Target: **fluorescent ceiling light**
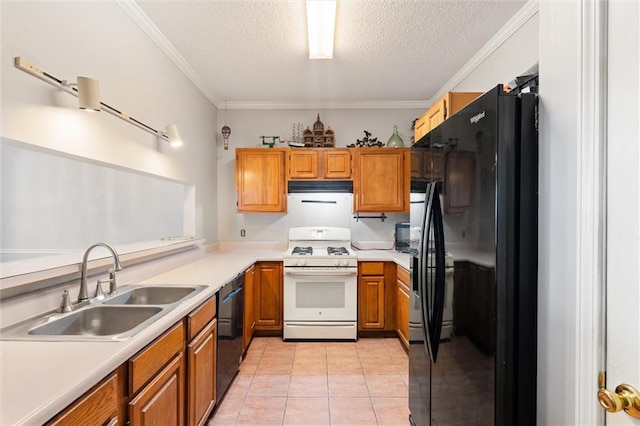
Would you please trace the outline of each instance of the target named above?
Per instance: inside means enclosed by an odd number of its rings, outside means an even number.
[[[333,59],[333,51],[335,27],[336,9],[336,0],[306,0],[309,59]]]

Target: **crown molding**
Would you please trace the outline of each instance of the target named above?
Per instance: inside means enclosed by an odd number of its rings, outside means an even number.
[[[234,109],[238,110],[245,109],[348,109],[425,109],[431,103],[427,100],[420,100],[418,101],[310,101],[306,102],[294,101],[278,101],[274,102],[262,101],[233,101],[221,102],[215,106],[219,109],[225,109],[229,110]]]
[[[467,77],[517,31],[534,16],[538,13],[539,9],[538,0],[529,0],[507,23],[504,27],[485,44],[481,50],[477,53],[437,92],[429,102],[430,105],[450,91],[451,91]]]
[[[203,94],[214,106],[216,102],[207,86],[196,72],[184,58],[180,54],[136,3],[132,0],[114,0],[147,35],[167,56]]]
[[[539,8],[538,0],[529,0],[493,38],[475,55],[429,100],[407,101],[310,101],[306,102],[290,101],[227,101],[225,105],[222,100],[215,99],[210,90],[195,71],[133,0],[114,0],[203,94],[207,99],[219,109],[328,109],[426,109],[435,101],[454,88],[468,76],[522,26],[538,12]]]

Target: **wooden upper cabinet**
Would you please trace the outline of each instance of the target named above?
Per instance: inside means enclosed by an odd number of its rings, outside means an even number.
[[[428,133],[427,127],[426,117],[426,113],[425,113],[416,120],[414,126],[414,143],[416,142]]]
[[[351,154],[349,149],[343,148],[327,148],[323,149],[305,148],[294,148],[290,150],[289,159],[289,179],[297,180],[300,179],[351,179]]]
[[[319,151],[314,149],[306,149],[302,148],[300,149],[293,149],[290,151],[289,162],[289,179],[319,179]]]
[[[482,94],[479,92],[447,92],[444,96],[434,102],[430,108],[417,120],[414,126],[414,141],[416,142],[448,118],[463,108]]]
[[[425,119],[427,132],[431,130],[443,122],[447,117],[447,107],[446,96],[436,101],[427,111],[425,115]]]
[[[354,212],[409,212],[409,201],[411,164],[410,149],[404,148],[354,148],[352,152],[354,160]]]
[[[236,153],[236,173],[237,207],[239,212],[286,212],[286,157],[287,149],[271,148],[237,148]]]
[[[325,179],[351,179],[351,151],[348,149],[337,149],[332,149],[324,150],[324,154],[322,157],[322,162]]]

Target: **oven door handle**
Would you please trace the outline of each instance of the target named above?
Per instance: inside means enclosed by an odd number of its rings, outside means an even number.
[[[357,275],[357,269],[347,270],[291,270],[285,269],[284,272],[285,275],[294,276],[344,276]]]

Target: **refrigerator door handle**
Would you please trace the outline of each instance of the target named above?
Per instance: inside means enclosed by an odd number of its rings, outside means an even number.
[[[433,352],[432,323],[432,305],[431,294],[429,293],[430,287],[430,280],[428,260],[429,250],[429,240],[431,236],[432,211],[434,198],[435,184],[428,184],[425,199],[425,206],[421,221],[421,231],[419,250],[419,275],[418,280],[419,291],[421,295],[423,332],[425,337],[424,341],[426,353],[433,362],[435,362],[435,357]]]
[[[445,256],[444,235],[442,211],[440,204],[440,198],[438,193],[437,186],[434,185],[434,198],[432,206],[433,231],[435,266],[433,273],[434,283],[432,329],[430,332],[432,338],[431,347],[433,355],[433,361],[435,362],[439,348],[446,289],[445,264],[444,260]]]

